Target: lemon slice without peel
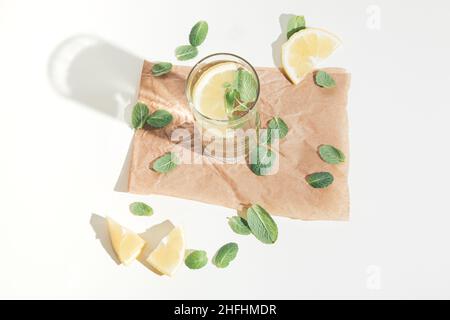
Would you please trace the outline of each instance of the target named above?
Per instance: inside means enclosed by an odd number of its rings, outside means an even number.
[[[219,120],[227,120],[225,101],[225,92],[226,88],[224,86],[225,83],[232,83],[235,77],[236,72],[240,66],[236,63],[232,62],[221,62],[207,69],[200,77],[195,84],[192,92],[193,102],[197,110],[202,114],[212,119]]]
[[[331,55],[341,44],[341,42],[338,37],[324,30],[313,28],[306,28],[292,35],[287,42],[282,45],[282,65],[287,75],[294,84],[297,84],[322,61]]]
[[[113,248],[122,264],[127,265],[137,258],[146,242],[135,233],[123,227],[116,222],[112,218],[106,218],[108,225],[111,241]]]
[[[160,272],[165,275],[172,276],[184,258],[185,252],[185,244],[183,231],[180,227],[176,227],[160,242],[156,249],[152,251],[146,261],[153,267]]]

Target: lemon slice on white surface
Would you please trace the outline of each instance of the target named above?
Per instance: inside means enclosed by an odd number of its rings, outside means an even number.
[[[135,233],[123,227],[116,222],[108,217],[106,218],[110,235],[111,241],[113,248],[116,253],[119,260],[125,265],[129,265],[132,261],[136,259],[142,250],[145,244],[145,241]]]
[[[236,72],[240,66],[236,63],[232,62],[221,62],[211,67],[204,72],[196,82],[192,92],[193,102],[197,110],[201,112],[204,115],[212,119],[219,120],[227,120],[225,101],[225,93],[226,89],[224,86],[225,83],[232,83],[235,77]]]
[[[290,37],[288,41],[282,45],[282,65],[286,74],[293,83],[297,84],[321,62],[328,57],[342,44],[338,37],[327,31],[315,28],[307,28],[299,31]]]
[[[149,256],[146,260],[151,266],[163,274],[170,276],[174,274],[176,270],[183,260],[185,255],[185,244],[184,235],[183,231],[181,227],[176,227],[164,238],[162,240],[156,248],[156,249],[151,252]]]

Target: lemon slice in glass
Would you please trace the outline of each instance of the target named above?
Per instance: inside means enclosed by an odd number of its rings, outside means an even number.
[[[111,241],[113,248],[116,253],[119,260],[125,265],[129,265],[132,261],[136,259],[142,250],[145,244],[145,241],[135,233],[123,227],[116,222],[108,217],[106,218],[110,235]]]
[[[149,256],[146,260],[151,266],[163,274],[170,276],[172,276],[176,270],[183,260],[185,255],[185,244],[183,231],[180,227],[176,227],[164,238],[162,240],[156,248],[156,249],[151,252]]]
[[[341,44],[340,38],[324,30],[315,28],[306,28],[292,35],[287,42],[282,45],[282,65],[286,74],[293,83],[297,84],[320,63],[334,52]]]
[[[225,102],[225,93],[226,89],[224,86],[225,83],[232,83],[234,79],[239,66],[237,63],[231,62],[221,62],[208,68],[195,83],[192,93],[193,102],[196,109],[203,115],[211,119],[218,120],[228,120],[227,116]]]

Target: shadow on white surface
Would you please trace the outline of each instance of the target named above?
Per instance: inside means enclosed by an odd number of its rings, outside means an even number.
[[[136,102],[143,60],[108,42],[98,37],[90,35],[76,35],[67,39],[58,45],[50,56],[48,63],[48,77],[55,90],[60,94],[96,111],[120,120],[124,120],[130,125],[131,109]]]
[[[91,215],[90,223],[96,235],[96,239],[98,239],[105,250],[109,255],[114,262],[118,265],[121,264],[117,257],[112,246],[109,234],[107,223],[105,218],[101,216],[96,214]]]
[[[272,55],[273,61],[276,67],[278,68],[282,68],[281,63],[281,48],[283,44],[287,41],[287,35],[286,37],[288,21],[291,20],[289,19],[295,15],[291,14],[281,14],[279,18],[279,22],[281,30],[281,32],[277,39],[272,43]]]
[[[132,109],[137,99],[141,74],[143,63],[142,59],[98,37],[90,35],[75,35],[65,40],[54,49],[48,61],[48,77],[54,89],[60,94],[65,97],[78,102],[95,111],[125,122],[131,127],[131,117]],[[128,192],[128,173],[131,148],[131,143],[119,177],[114,188],[115,191]]]
[[[128,192],[129,172],[131,162],[132,150],[133,146],[131,141],[129,145],[129,146],[126,157],[123,163],[122,168],[114,188],[114,191],[119,192]]]

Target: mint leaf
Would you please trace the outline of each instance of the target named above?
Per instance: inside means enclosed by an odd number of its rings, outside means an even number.
[[[202,268],[206,265],[208,261],[207,254],[205,251],[201,250],[195,250],[191,252],[190,252],[185,259],[185,265],[190,269],[198,269]]]
[[[174,169],[178,164],[178,160],[175,154],[170,152],[169,152],[157,159],[153,164],[153,170],[160,173],[166,173]]]
[[[189,45],[184,45],[177,47],[175,51],[176,58],[181,61],[183,61],[191,59],[197,56],[198,52],[198,50],[196,47]]]
[[[166,74],[171,71],[172,67],[172,64],[167,62],[159,62],[161,63],[154,64],[151,71],[153,76],[158,77],[163,75]]]
[[[147,124],[155,128],[161,128],[167,125],[172,122],[173,118],[172,114],[166,110],[160,109],[152,113],[147,119]]]
[[[239,249],[237,244],[233,242],[226,244],[219,249],[213,259],[213,264],[217,266],[219,268],[224,268],[228,266],[230,262],[234,260],[237,254]]]
[[[206,21],[199,21],[193,26],[189,35],[189,41],[192,46],[196,47],[202,44],[204,41],[207,35],[208,31],[208,25]]]
[[[232,230],[236,233],[242,235],[248,235],[252,232],[251,231],[246,220],[243,218],[239,216],[235,216],[228,218],[228,223]]]
[[[247,211],[247,218],[248,224],[252,232],[258,240],[262,242],[267,244],[271,244],[275,243],[278,237],[278,228],[275,222],[270,215],[265,209],[258,205],[254,203]]]
[[[234,89],[229,90],[228,88],[225,93],[225,98],[226,112],[231,115],[234,109],[234,106],[237,95],[238,94],[236,90]]]
[[[295,33],[301,30],[306,28],[304,16],[293,16],[289,21],[287,27],[287,37],[288,39]]]
[[[276,159],[275,153],[273,151],[262,145],[259,145],[254,148],[250,154],[250,168],[252,172],[259,176],[263,176],[269,174]]]
[[[243,69],[239,69],[237,76],[237,89],[239,93],[239,97],[242,102],[246,103],[253,102],[256,100],[258,92],[258,84],[254,76],[249,72]]]
[[[337,164],[345,161],[345,157],[344,153],[340,150],[331,145],[323,145],[319,146],[318,151],[320,158],[327,163],[332,164]]]
[[[332,76],[325,72],[325,71],[320,70],[316,72],[315,77],[315,83],[319,86],[325,88],[332,88],[336,86],[336,83]]]
[[[289,129],[286,123],[279,117],[274,117],[269,121],[268,125],[267,134],[267,143],[269,144],[273,142],[276,138],[281,139],[283,139],[287,134]]]
[[[328,172],[317,172],[306,176],[306,181],[314,188],[325,188],[332,184],[333,180],[334,182],[334,177]]]
[[[147,117],[149,113],[149,110],[146,104],[139,102],[133,107],[132,116],[132,125],[134,129],[142,129],[146,121]]]
[[[151,216],[153,213],[153,209],[149,206],[146,204],[142,202],[133,202],[135,203],[131,203],[129,207],[131,213],[137,216]]]

